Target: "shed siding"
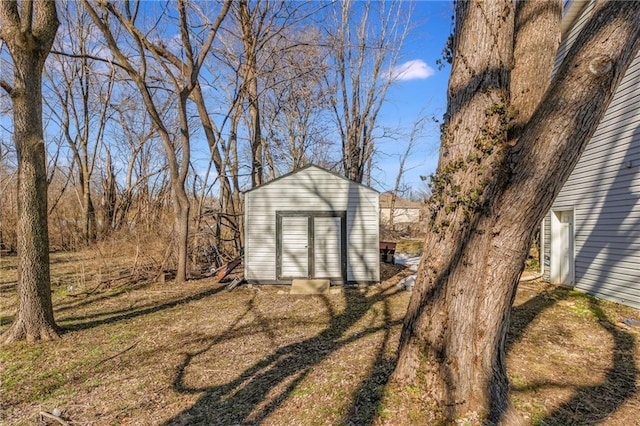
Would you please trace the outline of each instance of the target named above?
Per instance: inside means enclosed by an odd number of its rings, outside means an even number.
[[[274,181],[246,193],[245,199],[245,278],[250,281],[276,281],[276,211],[322,211],[347,212],[346,230],[347,236],[347,282],[379,282],[378,221],[378,193],[371,189],[335,175],[316,167],[307,167],[289,176]]]
[[[551,223],[550,212],[544,219],[542,225],[543,228],[542,233],[542,239],[541,243],[543,252],[543,279],[548,282],[550,281],[550,258],[551,236]]]
[[[552,210],[574,210],[574,232],[575,288],[598,297],[640,308],[640,102],[640,53],[628,70],[597,130],[571,175],[553,204]],[[545,259],[550,257],[550,219],[549,214],[545,223],[544,237]],[[545,278],[549,280],[549,269],[545,264]],[[575,38],[575,31],[566,38]]]

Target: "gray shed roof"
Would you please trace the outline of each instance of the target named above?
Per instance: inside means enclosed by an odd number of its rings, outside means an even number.
[[[337,173],[311,163],[310,163],[300,168],[269,181],[258,186],[245,191],[243,192],[246,193],[251,192],[255,190],[260,189],[273,183],[289,177],[309,168],[314,168],[335,176],[348,182],[359,186],[372,191],[376,193],[380,192],[368,186],[349,179]]]

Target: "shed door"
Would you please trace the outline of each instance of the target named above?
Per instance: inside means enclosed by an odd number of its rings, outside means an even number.
[[[276,251],[276,278],[283,281],[295,278],[318,278],[329,279],[334,283],[344,283],[346,279],[347,262],[346,257],[346,211],[312,211],[280,212],[276,211]]]
[[[281,277],[304,278],[309,277],[309,240],[308,236],[309,232],[309,222],[308,217],[292,216],[282,216],[281,235]]]
[[[314,278],[331,278],[342,277],[342,270],[341,261],[342,257],[341,248],[341,217],[314,217]]]

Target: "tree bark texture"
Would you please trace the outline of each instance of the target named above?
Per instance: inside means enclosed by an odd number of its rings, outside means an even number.
[[[489,2],[457,2],[453,61],[448,94],[448,106],[437,173],[432,183],[433,194],[430,201],[431,221],[416,282],[402,331],[398,363],[390,384],[392,391],[402,392],[402,386],[419,378],[433,407],[439,407],[443,421],[466,418],[489,424],[518,422],[507,400],[509,388],[506,371],[504,345],[512,303],[533,233],[576,164],[612,97],[617,86],[639,48],[640,8],[633,2],[602,2],[597,8],[554,77],[550,75],[559,40],[560,1],[517,2],[496,0]]]
[[[58,22],[55,3],[51,1],[23,1],[19,12],[17,2],[3,0],[0,4],[0,36],[8,47],[13,60],[14,72],[13,86],[9,93],[13,103],[14,140],[18,162],[18,220],[17,225],[18,277],[18,311],[13,323],[0,340],[6,342],[21,340],[33,341],[40,340],[50,340],[58,337],[52,306],[49,267],[49,246],[47,216],[47,190],[46,153],[43,135],[41,86],[43,66],[57,32]]]

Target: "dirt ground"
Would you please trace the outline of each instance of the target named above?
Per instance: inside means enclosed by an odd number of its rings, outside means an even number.
[[[212,278],[193,280],[182,286],[141,280],[111,266],[97,263],[93,254],[53,254],[52,261],[53,296],[57,321],[64,331],[61,340],[34,345],[18,344],[0,347],[0,424],[17,425],[47,424],[39,413],[58,409],[70,425],[368,425],[394,407],[381,405],[383,387],[393,367],[399,331],[410,295],[396,284],[411,272],[399,266],[383,265],[383,281],[380,285],[319,295],[288,295],[286,287],[241,286],[231,291]],[[511,401],[532,425],[640,425],[640,397],[637,392],[637,378],[640,367],[639,329],[624,325],[625,318],[640,320],[640,312],[537,281],[521,283],[513,310],[508,343],[508,369],[512,384]],[[0,332],[8,328],[15,310],[15,258],[0,258]],[[422,424],[418,406],[409,410],[405,424]]]

